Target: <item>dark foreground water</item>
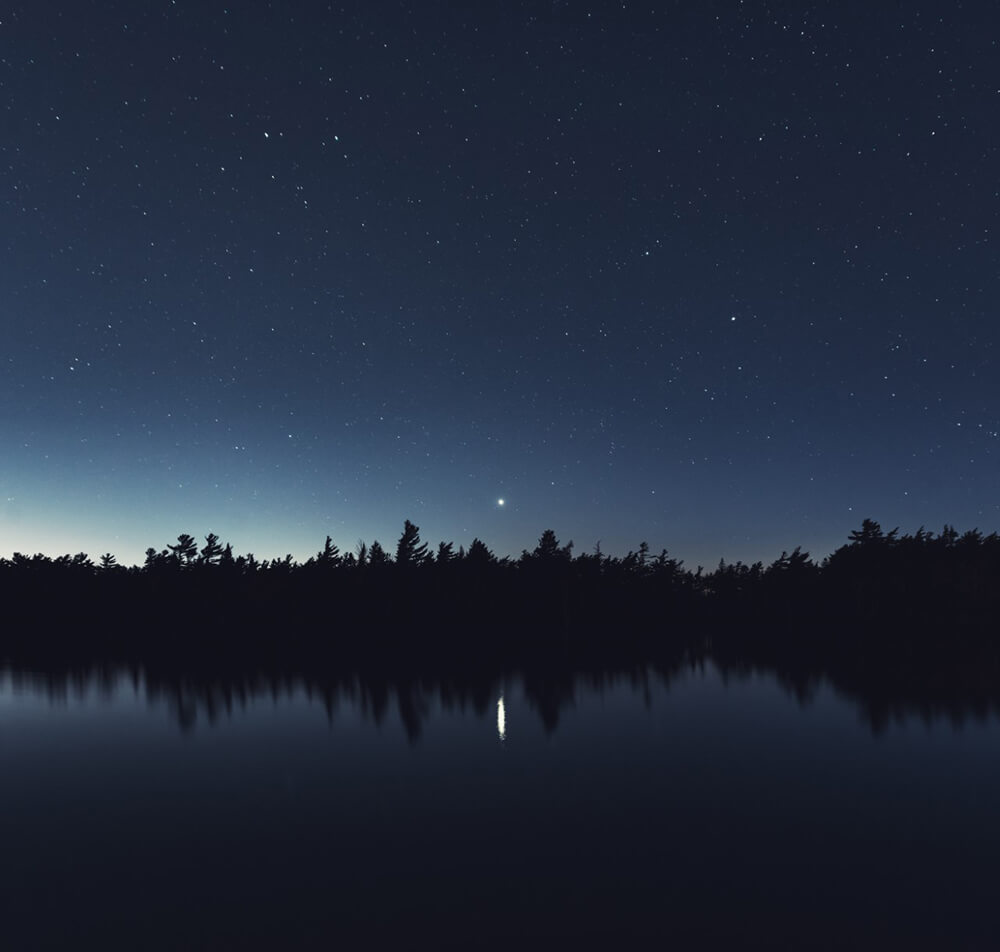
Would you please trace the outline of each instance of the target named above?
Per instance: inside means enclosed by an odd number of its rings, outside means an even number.
[[[301,681],[152,686],[140,672],[69,680],[8,673],[0,676],[0,944],[3,948],[242,949],[252,948],[633,947],[639,937],[655,938],[658,948],[880,948],[995,949],[1000,942],[1000,727],[990,715],[962,723],[902,716],[874,732],[853,704],[821,685],[804,705],[767,675],[725,679],[710,665],[662,675],[562,680],[555,688],[512,677],[471,686],[408,684],[405,689],[344,679],[328,690],[307,689]]]

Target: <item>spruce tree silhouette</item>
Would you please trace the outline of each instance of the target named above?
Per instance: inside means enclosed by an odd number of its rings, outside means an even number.
[[[333,567],[340,563],[340,559],[339,548],[333,544],[331,537],[327,535],[323,549],[316,555],[316,562],[325,567]]]
[[[420,564],[427,558],[427,545],[420,542],[419,528],[408,519],[404,523],[404,528],[397,545],[395,562],[400,566],[412,566]]]
[[[195,539],[189,534],[183,533],[178,536],[176,545],[168,545],[174,561],[179,566],[187,565],[194,561],[198,551]]]
[[[206,542],[200,551],[198,560],[200,564],[209,565],[213,565],[217,563],[221,557],[223,552],[223,548],[217,535],[213,533],[209,533],[206,537]]]
[[[474,565],[483,566],[492,564],[496,562],[496,557],[484,542],[483,543],[478,537],[473,539],[468,551],[465,555],[465,559],[469,564]]]
[[[853,530],[849,535],[850,543],[862,546],[870,546],[894,543],[898,532],[898,527],[887,534],[883,533],[880,523],[865,517],[860,530]]]
[[[572,542],[561,548],[555,533],[553,529],[545,529],[542,534],[536,547],[529,557],[537,561],[546,562],[569,558],[573,544]],[[529,555],[525,551],[524,555]]]

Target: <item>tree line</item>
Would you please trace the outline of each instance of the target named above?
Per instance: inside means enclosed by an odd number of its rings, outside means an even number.
[[[818,563],[799,547],[767,564],[720,561],[715,570],[689,569],[665,550],[654,556],[645,542],[621,558],[595,551],[576,554],[549,529],[518,558],[498,557],[477,537],[467,549],[442,541],[434,550],[421,539],[419,527],[407,520],[392,552],[376,541],[343,553],[329,536],[318,552],[303,562],[287,557],[268,560],[237,553],[212,532],[200,544],[187,533],[162,549],[148,548],[142,566],[121,566],[110,552],[95,561],[84,553],[56,557],[19,554],[0,560],[0,592],[10,624],[0,638],[0,649],[31,638],[66,645],[103,639],[121,646],[144,644],[216,646],[228,649],[281,645],[320,645],[337,652],[366,651],[487,650],[476,632],[500,631],[508,649],[547,651],[572,645],[577,650],[607,651],[611,645],[649,646],[668,637],[679,639],[711,629],[713,639],[803,640],[791,630],[808,629],[813,639],[864,629],[866,639],[929,638],[943,626],[979,636],[993,631],[1000,607],[1000,536],[977,530],[901,533],[866,518],[845,544]]]

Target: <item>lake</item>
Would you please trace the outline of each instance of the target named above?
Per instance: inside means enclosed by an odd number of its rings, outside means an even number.
[[[1000,724],[992,713],[960,720],[903,713],[874,729],[858,705],[821,680],[804,698],[788,692],[772,674],[727,675],[710,662],[620,673],[404,680],[339,677],[149,678],[142,668],[0,674],[1,931],[5,948],[203,949],[381,947],[402,943],[432,947],[600,947],[649,939],[673,948],[997,948],[1000,886]]]

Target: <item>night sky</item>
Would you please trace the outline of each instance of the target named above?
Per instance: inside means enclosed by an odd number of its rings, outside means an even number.
[[[532,548],[545,527],[580,550],[622,554],[643,540],[693,565],[773,558],[799,544],[822,558],[868,515],[890,526],[1000,529],[1000,393],[997,236],[1000,178],[1000,14],[991,2],[663,3],[217,2],[213,0],[34,0],[6,6],[0,25],[0,553],[112,552],[128,564],[177,537],[215,532],[240,552],[308,558],[329,534],[344,551],[375,538],[391,548],[409,517],[427,542],[484,540],[501,556]]]

